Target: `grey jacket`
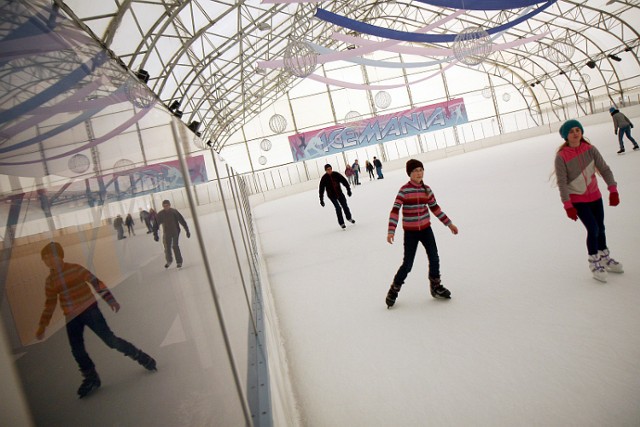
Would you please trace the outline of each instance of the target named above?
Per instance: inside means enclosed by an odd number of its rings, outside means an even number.
[[[622,113],[623,112],[617,111],[612,114],[612,117],[614,125],[614,131],[617,133],[620,128],[625,128],[632,125],[631,121]]]

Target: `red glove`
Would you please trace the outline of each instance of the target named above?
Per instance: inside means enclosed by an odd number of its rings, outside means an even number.
[[[578,217],[577,210],[574,208],[576,207],[570,206],[572,207],[566,208],[566,210],[567,216],[571,219],[575,221],[579,218]]]
[[[615,192],[611,192],[609,195],[609,205],[612,206],[616,206],[620,203],[619,194],[620,193]]]

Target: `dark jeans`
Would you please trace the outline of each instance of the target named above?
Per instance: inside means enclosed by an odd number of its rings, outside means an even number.
[[[630,125],[625,127],[619,128],[618,135],[620,149],[624,149],[623,138],[625,134],[629,140],[633,143],[634,147],[638,145],[634,138],[631,135],[631,129]]]
[[[176,261],[179,265],[183,263],[183,259],[181,253],[178,243],[179,239],[179,233],[175,235],[164,233],[163,236],[163,241],[165,252],[165,258],[167,263],[171,263],[173,259],[172,254],[172,249],[175,256]]]
[[[347,220],[351,220],[352,218],[350,210],[347,204],[347,201],[344,194],[340,194],[337,199],[329,198],[333,204],[335,208],[338,221],[340,225],[344,225],[344,221],[342,213],[343,208]]]
[[[604,220],[604,211],[602,198],[595,201],[587,203],[574,203],[579,218],[587,230],[587,241],[588,254],[591,255],[597,254],[598,250],[602,250],[607,249],[606,240]]]
[[[376,171],[378,178],[378,179],[382,179],[383,177],[382,171],[382,167],[380,167],[376,166]]]
[[[375,178],[374,174],[373,169],[369,169],[368,172],[370,179],[371,181],[371,179],[375,179]]]
[[[66,328],[69,342],[71,347],[71,351],[81,371],[86,372],[95,369],[95,365],[86,351],[83,334],[85,326],[89,327],[108,347],[115,349],[127,356],[132,356],[139,350],[130,343],[116,336],[110,329],[96,303],[95,303],[67,323]]]
[[[411,270],[413,265],[418,245],[418,243],[422,243],[426,251],[429,263],[429,269],[428,276],[431,278],[440,278],[440,272],[439,257],[433,229],[429,227],[420,231],[404,231],[404,253],[403,262],[393,279],[393,283],[399,285],[403,284],[408,274]]]
[[[359,185],[360,184],[359,177],[359,173],[358,171],[354,171],[354,177],[355,185]]]

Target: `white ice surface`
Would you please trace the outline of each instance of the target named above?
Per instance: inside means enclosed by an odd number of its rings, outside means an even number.
[[[425,164],[425,182],[432,187],[441,206],[461,231],[456,237],[436,219],[434,229],[439,249],[443,284],[453,292],[451,301],[433,300],[428,291],[426,254],[421,248],[395,306],[388,311],[383,299],[402,258],[402,231],[397,233],[395,245],[386,244],[387,218],[398,188],[409,179],[403,171],[386,172],[384,181],[370,181],[365,175],[348,202],[358,223],[344,231],[338,227],[332,203],[320,208],[317,189],[259,205],[255,213],[283,338],[304,425],[318,426],[640,426],[640,230],[640,152],[627,151],[623,156],[616,155],[617,143],[610,123],[587,127],[586,135],[597,146],[611,167],[619,185],[621,203],[617,208],[605,207],[608,244],[613,256],[624,264],[625,274],[610,274],[606,285],[593,280],[588,269],[584,227],[566,218],[557,189],[550,180],[555,152],[561,141],[557,135],[532,138]],[[600,188],[606,196],[606,186],[600,178]]]

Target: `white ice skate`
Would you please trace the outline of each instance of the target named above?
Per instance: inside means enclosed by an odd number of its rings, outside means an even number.
[[[593,275],[594,279],[603,282],[607,282],[607,272],[600,262],[600,257],[599,253],[594,255],[590,255],[588,259],[589,263],[589,267]]]
[[[622,273],[624,272],[622,264],[618,262],[614,259],[610,257],[609,249],[605,249],[598,252],[599,260],[600,264],[604,267],[607,272],[616,273]]]

